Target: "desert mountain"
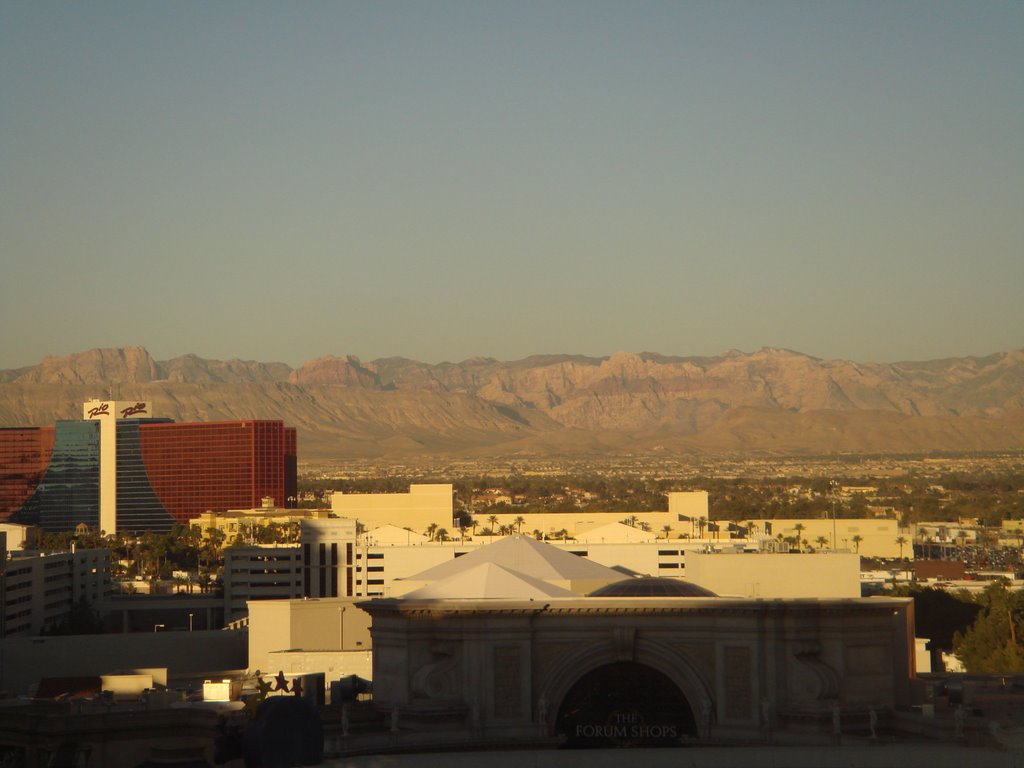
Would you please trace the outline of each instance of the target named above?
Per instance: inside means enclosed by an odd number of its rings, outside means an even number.
[[[648,353],[620,353],[600,358],[566,355],[535,356],[507,363],[486,357],[434,365],[398,357],[364,362],[353,356],[324,356],[293,369],[282,363],[207,360],[191,355],[158,362],[142,347],[92,350],[63,357],[46,357],[36,366],[0,372],[0,425],[36,425],[79,416],[82,401],[94,396],[152,400],[156,413],[180,420],[278,418],[300,429],[300,459],[425,455],[601,455],[658,451],[752,453],[899,452],[1024,449],[1024,349],[980,357],[884,364],[819,359],[788,350],[766,348],[750,354],[734,351],[715,357],[672,357]]]

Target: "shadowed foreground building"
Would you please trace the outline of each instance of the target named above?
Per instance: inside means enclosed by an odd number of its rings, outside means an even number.
[[[631,578],[592,591],[588,596],[487,597],[461,598],[421,589],[400,597],[358,603],[372,618],[374,702],[392,712],[404,731],[451,734],[451,738],[535,742],[554,738],[576,746],[664,745],[703,741],[743,742],[766,733],[829,728],[836,718],[866,724],[873,709],[879,715],[909,707],[915,670],[913,601],[876,598],[769,600],[722,598],[681,580]]]

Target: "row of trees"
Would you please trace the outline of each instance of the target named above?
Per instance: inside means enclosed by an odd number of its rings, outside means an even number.
[[[138,536],[122,533],[109,535],[102,531],[95,531],[40,533],[38,548],[45,551],[67,551],[73,544],[79,548],[105,548],[111,550],[113,574],[116,578],[158,580],[171,580],[175,571],[197,573],[197,580],[193,583],[179,577],[180,584],[190,591],[195,587],[204,592],[211,588],[223,565],[223,551],[225,547],[252,543],[265,544],[293,542],[298,540],[298,525],[272,523],[247,525],[230,539],[222,530],[211,528],[204,533],[196,527],[177,524],[167,533],[146,532]]]

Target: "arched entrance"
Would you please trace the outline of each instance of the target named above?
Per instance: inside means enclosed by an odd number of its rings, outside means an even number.
[[[566,745],[572,747],[627,747],[668,746],[679,744],[682,737],[698,735],[694,714],[685,696],[666,675],[646,665],[628,661],[622,661],[603,665],[583,675],[567,693],[558,711],[556,732],[566,737]]]

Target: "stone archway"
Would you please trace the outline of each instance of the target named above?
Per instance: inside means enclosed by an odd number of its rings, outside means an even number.
[[[683,738],[697,736],[697,725],[693,707],[678,686],[666,675],[647,665],[632,661],[614,661],[595,668],[581,676],[569,690],[560,704],[555,723],[556,732],[564,736],[568,747],[634,747],[678,745]]]

